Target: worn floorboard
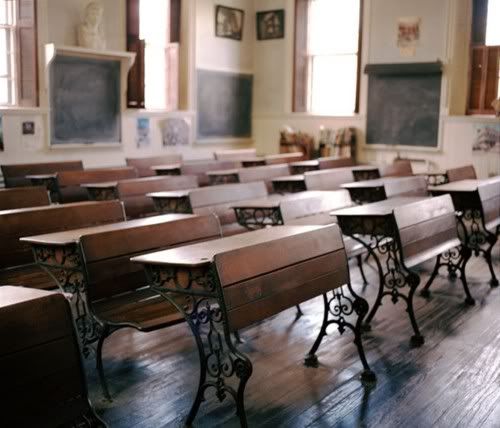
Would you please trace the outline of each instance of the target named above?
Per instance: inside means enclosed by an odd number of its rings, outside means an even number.
[[[472,258],[468,266],[469,285],[476,302],[474,307],[465,306],[461,282],[452,282],[444,275],[437,278],[430,299],[416,296],[416,315],[426,343],[416,350],[409,345],[411,330],[403,302],[393,305],[387,297],[372,323],[372,331],[363,335],[368,359],[378,378],[376,385],[364,386],[358,379],[361,367],[350,331],[340,336],[333,325],[319,350],[320,365],[316,370],[302,365],[304,355],[313,343],[321,323],[322,301],[319,297],[301,305],[305,315],[296,321],[294,308],[241,332],[245,342],[239,348],[251,358],[255,370],[246,388],[246,406],[249,425],[253,427],[462,427],[500,427],[500,289],[489,289],[489,273],[483,259]],[[113,427],[181,427],[190,407],[198,380],[198,357],[194,342],[186,325],[179,325],[162,331],[145,334],[129,330],[118,331],[104,343],[104,364],[113,397],[112,403],[102,397],[92,359],[86,362],[92,402],[100,415]],[[195,427],[238,426],[232,401],[228,400],[219,407],[214,396],[208,393],[195,422]],[[370,285],[363,290],[361,286],[355,287],[372,304],[375,296],[376,286]],[[500,274],[500,244],[494,251],[495,269]],[[432,263],[426,263],[420,270],[424,282],[432,268]],[[373,269],[367,268],[366,272],[374,285],[376,279]],[[359,283],[358,270],[352,267],[353,283]]]

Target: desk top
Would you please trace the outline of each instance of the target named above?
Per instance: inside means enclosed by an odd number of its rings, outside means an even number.
[[[290,165],[293,166],[319,166],[319,161],[317,160],[305,160],[307,161],[303,161],[291,162]]]
[[[0,287],[0,309],[6,307],[12,306],[21,303],[31,300],[35,300],[49,296],[60,294],[60,293],[53,291],[42,290],[31,288],[27,288],[20,286],[11,286],[8,285]]]
[[[186,246],[156,252],[131,258],[132,262],[157,265],[173,265],[180,266],[199,267],[213,262],[215,255],[229,251],[296,235],[321,228],[323,226],[276,226],[276,227],[235,235],[228,237]]]
[[[295,174],[297,175],[293,175],[278,177],[274,178],[270,181],[275,182],[300,182],[305,180],[305,176],[302,174]]]
[[[118,181],[109,181],[111,182],[91,183],[86,183],[80,184],[81,187],[88,188],[102,189],[103,188],[113,188],[118,186]]]
[[[62,204],[54,204],[35,207],[20,208],[16,209],[6,210],[0,210],[0,216],[4,216],[11,215],[20,214],[28,212],[46,210],[50,210],[65,209],[73,207],[75,208],[88,205],[94,205],[102,203],[107,203],[103,201],[101,202],[95,201],[85,201],[81,202],[78,202]]]
[[[147,193],[146,195],[147,197],[163,199],[178,199],[186,197],[188,197],[190,192],[195,189],[190,189],[186,190],[168,191],[155,192]]]
[[[430,197],[420,196],[415,197],[396,197],[373,203],[336,210],[331,212],[330,214],[338,217],[345,216],[383,216],[392,214],[393,209],[403,205],[405,205],[427,199]]]
[[[357,166],[347,167],[341,167],[344,169],[349,169],[355,171],[374,171],[379,169],[379,167],[378,166],[368,165],[355,165]],[[339,168],[333,168],[336,169],[341,169]]]
[[[171,222],[188,218],[197,217],[192,214],[165,214],[151,217],[127,221],[96,226],[76,229],[40,235],[24,237],[19,240],[32,244],[45,245],[68,245],[77,243],[82,236],[97,233],[127,229],[137,227],[153,225],[163,223]]]
[[[479,185],[487,183],[490,180],[480,180],[468,179],[466,180],[462,180],[441,185],[437,186],[429,186],[429,191],[444,192],[472,192],[476,191]]]
[[[304,192],[289,193],[281,195],[282,194],[274,194],[270,195],[266,198],[259,198],[240,201],[231,204],[232,209],[233,208],[257,209],[262,208],[279,208],[281,202],[312,197],[316,197],[328,194],[335,191],[302,191]]]
[[[346,189],[361,188],[371,188],[382,187],[389,183],[401,182],[413,177],[412,175],[407,177],[389,177],[369,180],[365,180],[361,181],[342,184],[341,187]]]
[[[150,169],[155,171],[158,170],[172,170],[181,168],[182,165],[179,163],[172,163],[174,164],[157,165],[151,166]]]
[[[47,174],[41,174],[27,175],[26,178],[31,180],[32,179],[43,180],[50,179],[54,179],[57,177],[57,173],[49,173]]]

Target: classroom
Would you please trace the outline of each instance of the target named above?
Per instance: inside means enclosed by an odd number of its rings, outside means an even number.
[[[1,426],[35,428],[280,427],[292,428],[499,427],[500,293],[500,0],[0,0],[0,332]]]

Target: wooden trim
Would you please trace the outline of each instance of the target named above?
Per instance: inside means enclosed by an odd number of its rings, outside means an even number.
[[[363,16],[365,8],[364,5],[364,0],[360,0],[359,20],[358,37],[358,43],[357,66],[356,93],[355,98],[355,104],[354,113],[359,113],[360,105],[360,96],[361,74],[362,58],[362,54],[363,22]]]
[[[35,0],[16,0],[16,5],[17,23],[15,28],[16,48],[17,55],[16,62],[17,66],[16,75],[16,79],[17,105],[34,107],[38,106],[39,89],[38,84],[38,57],[37,34],[37,17],[36,4]]]
[[[307,48],[308,16],[308,8],[309,0],[295,0],[294,42],[294,56],[292,88],[292,112],[307,112],[307,83],[304,82],[300,87],[300,92],[298,83],[299,75],[298,69],[299,67],[299,55],[300,57],[300,61],[304,61],[304,52]],[[307,80],[308,76],[307,71],[301,76],[302,80]]]
[[[442,64],[439,60],[435,62],[398,63],[378,64],[366,64],[364,72],[369,75],[405,75],[428,74],[438,74],[442,72]]]

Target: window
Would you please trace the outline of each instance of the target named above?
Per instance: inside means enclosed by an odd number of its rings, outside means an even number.
[[[36,29],[35,0],[0,0],[0,105],[23,106],[37,106],[37,72],[36,49]]]
[[[344,115],[357,111],[357,99],[360,43],[360,26],[361,0],[296,0],[296,44],[294,102],[294,111],[305,111],[317,114]]]
[[[498,18],[500,15],[500,0],[474,0],[473,5],[472,30],[469,73],[470,77],[469,88],[468,105],[467,112],[470,114],[494,114],[494,110],[491,104],[496,99],[500,97],[500,25],[498,25]]]
[[[16,74],[15,59],[15,24],[16,20],[15,13],[15,2],[10,0],[4,0],[0,2],[0,88],[0,105],[15,105],[17,102],[15,78]]]
[[[178,37],[180,13],[180,0],[128,0],[127,15],[127,38],[128,50],[136,53],[136,62],[129,75],[128,102],[128,107],[173,110],[177,108],[178,92]]]

